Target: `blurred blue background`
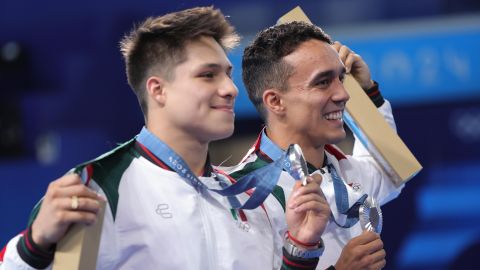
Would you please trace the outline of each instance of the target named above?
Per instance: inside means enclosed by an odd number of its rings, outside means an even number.
[[[236,137],[254,136],[261,123],[249,102],[241,82],[241,49],[257,31],[275,23],[279,17],[297,5],[301,6],[313,22],[321,26],[335,39],[344,43],[363,56],[370,65],[374,79],[380,83],[383,94],[392,103],[400,135],[422,164],[425,170],[408,183],[400,197],[383,208],[385,219],[383,237],[387,254],[387,269],[479,269],[480,239],[480,160],[477,153],[480,149],[480,0],[451,0],[383,1],[379,0],[269,1],[77,1],[24,1],[2,0],[0,4],[0,189],[0,246],[25,228],[30,209],[45,191],[49,181],[56,179],[74,165],[94,157],[136,134],[144,122],[133,93],[128,87],[121,57],[118,48],[118,41],[133,25],[146,17],[200,5],[214,5],[224,12],[244,38],[242,46],[229,55],[236,68],[234,78],[241,92],[236,105],[237,117]]]

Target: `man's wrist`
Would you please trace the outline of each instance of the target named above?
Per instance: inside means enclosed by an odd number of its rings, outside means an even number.
[[[370,89],[375,86],[376,82],[374,80],[370,79],[369,83],[365,85],[362,85],[362,89],[365,91],[368,91],[366,90]]]
[[[43,250],[50,250],[55,245],[53,244],[48,244],[40,235],[37,228],[34,227],[35,223],[34,223],[29,227],[30,237],[31,239],[33,244],[35,244],[35,246]]]
[[[320,240],[315,242],[308,242],[302,241],[293,236],[290,231],[287,231],[285,234],[284,238],[285,240],[289,240],[291,243],[298,247],[306,249],[316,249],[320,244],[324,245],[323,244],[321,237]]]
[[[40,247],[33,241],[31,233],[32,231],[30,226],[19,240],[17,244],[17,251],[22,260],[33,268],[42,269],[46,268],[53,261],[55,246],[52,246],[52,248],[47,250]]]
[[[369,88],[364,90],[367,95],[375,105],[377,108],[383,105],[385,101],[382,95],[381,94],[379,87],[379,85],[376,81],[372,81],[373,83],[373,85]]]
[[[315,270],[317,266],[319,261],[319,257],[313,258],[302,258],[293,256],[286,251],[285,247],[281,250],[283,250],[283,254],[282,265],[281,269],[284,270],[286,269],[291,270]]]
[[[322,239],[317,243],[314,244],[310,243],[305,243],[301,242],[294,238],[287,232],[285,236],[284,243],[284,250],[289,254],[294,257],[307,259],[316,258],[320,257],[323,253],[324,249],[324,245]]]

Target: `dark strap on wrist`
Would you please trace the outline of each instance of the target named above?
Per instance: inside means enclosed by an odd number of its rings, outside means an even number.
[[[307,259],[303,258],[295,257],[289,254],[285,248],[282,249],[283,253],[282,265],[281,269],[284,270],[315,270],[319,260],[319,258],[315,258]]]
[[[39,269],[43,269],[47,267],[52,263],[54,257],[55,245],[50,250],[46,250],[35,243],[32,238],[31,231],[31,227],[29,227],[24,234],[19,240],[17,244],[17,250],[22,260],[29,265],[34,268]]]
[[[369,97],[375,105],[377,108],[383,105],[385,101],[379,89],[379,85],[376,81],[372,81],[374,82],[374,85],[370,88],[366,90],[365,91],[365,92]]]

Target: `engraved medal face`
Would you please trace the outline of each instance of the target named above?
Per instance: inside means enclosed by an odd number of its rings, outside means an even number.
[[[359,220],[363,230],[366,231],[371,231],[380,234],[382,229],[383,223],[383,217],[381,209],[376,200],[370,197],[367,197],[363,204],[359,207]]]
[[[297,144],[292,144],[288,147],[287,152],[287,158],[289,161],[291,167],[290,168],[290,173],[296,180],[300,180],[302,181],[302,185],[305,186],[306,184],[306,178],[308,175],[308,170],[307,163],[303,155],[303,153],[299,145]]]

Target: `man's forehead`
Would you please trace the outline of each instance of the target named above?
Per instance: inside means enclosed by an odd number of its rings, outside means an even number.
[[[228,58],[224,50],[217,41],[210,37],[203,37],[191,41],[186,44],[184,52],[185,54],[185,59],[184,63],[188,61],[188,65],[211,67],[219,66],[224,67],[231,67],[231,63]]]
[[[200,37],[193,39],[190,40],[185,43],[185,50],[190,51],[203,50],[205,51],[210,50],[218,53],[222,53],[225,54],[225,52],[221,46],[213,37],[207,36],[200,36]]]
[[[302,43],[294,50],[290,54],[285,56],[284,59],[288,62],[293,62],[296,60],[306,61],[305,60],[313,61],[328,60],[327,58],[338,58],[338,54],[332,45],[322,41],[314,39],[306,41]]]
[[[338,54],[331,44],[317,40],[310,40],[305,42],[304,42],[299,46],[290,54],[284,57],[285,62],[294,68],[294,73],[303,72],[316,73],[331,70],[335,70],[335,71],[343,69],[343,64]]]

